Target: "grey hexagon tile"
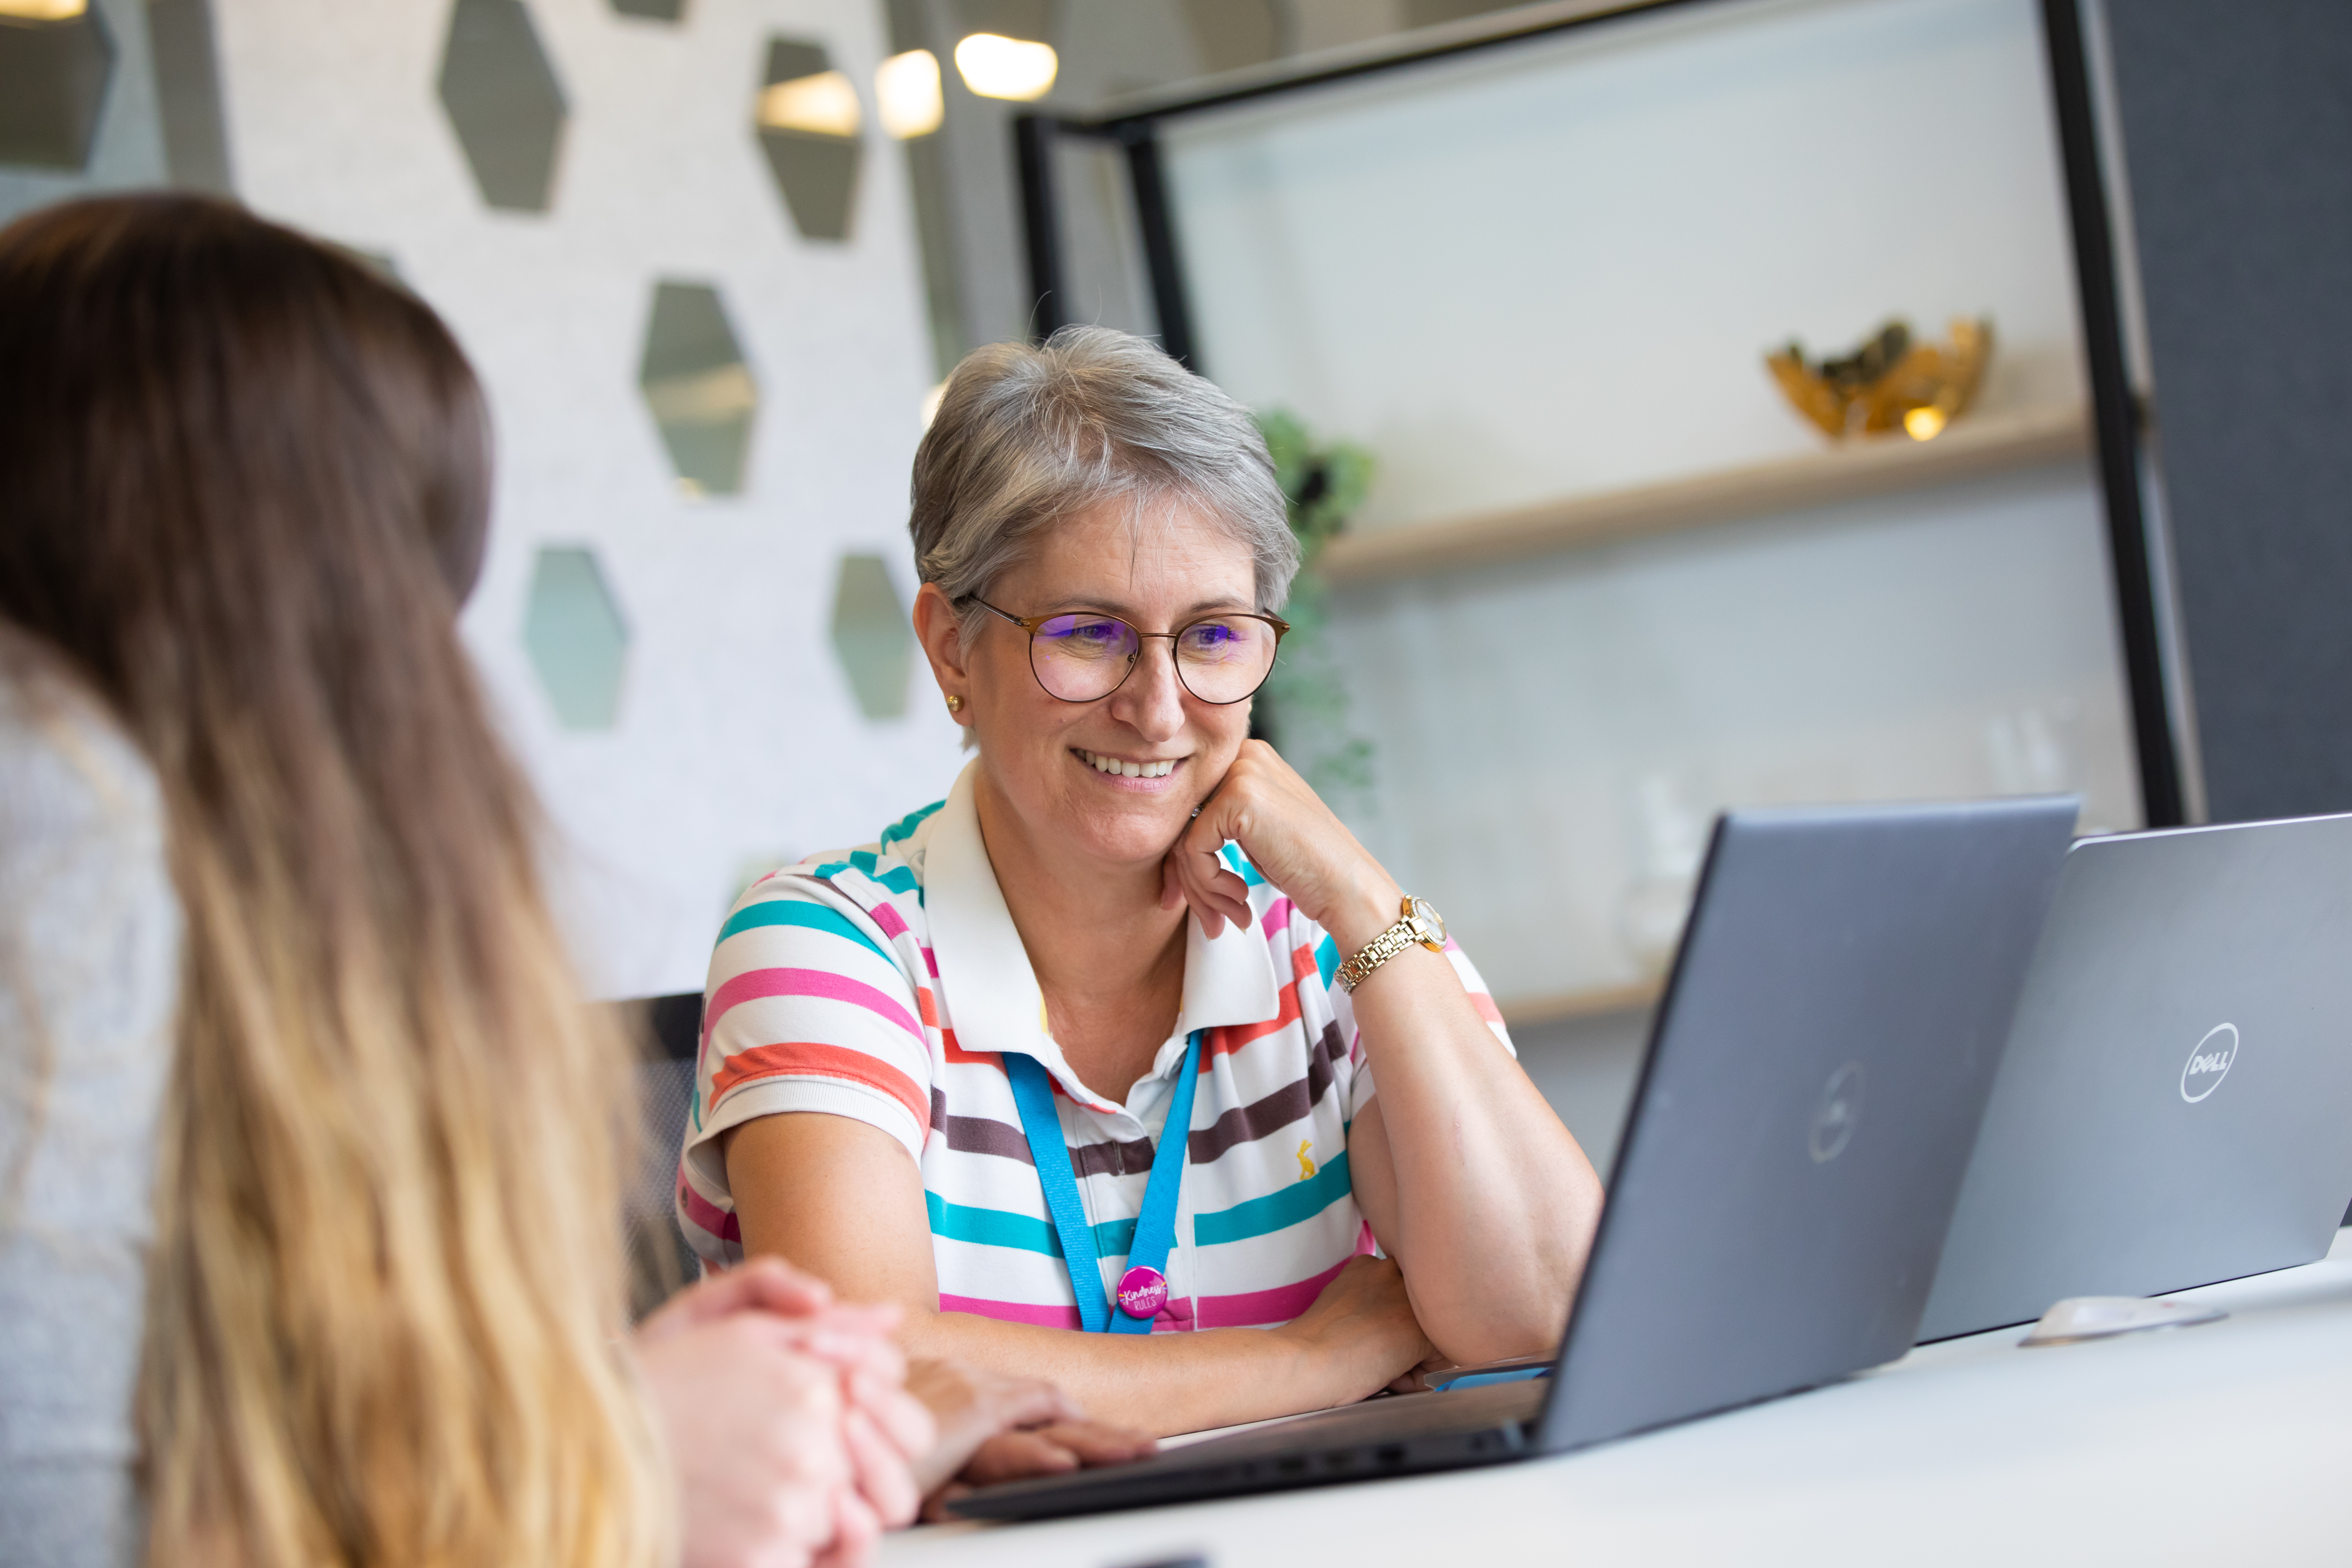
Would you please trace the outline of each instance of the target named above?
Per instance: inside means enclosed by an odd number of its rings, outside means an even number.
[[[519,211],[547,211],[568,111],[562,89],[523,0],[453,0],[438,81],[438,96],[485,202],[493,208]]]
[[[772,38],[754,124],[773,183],[803,238],[839,242],[848,237],[862,153],[861,112],[856,89],[845,74],[834,68],[824,46],[810,39]]]
[[[851,552],[841,557],[830,626],[832,644],[861,711],[869,720],[893,719],[905,713],[914,641],[908,613],[882,556]]]
[[[612,8],[616,14],[644,19],[675,22],[684,20],[685,0],[611,0]]]
[[[657,283],[647,324],[639,377],[640,389],[657,426],[681,490],[692,496],[734,494],[741,490],[759,392],[716,289],[705,284],[667,280]]]
[[[529,588],[523,631],[524,647],[560,723],[568,730],[607,731],[616,722],[626,659],[628,630],[593,552],[580,546],[549,546],[539,550]]]
[[[113,68],[116,48],[99,12],[93,5],[78,16],[55,21],[0,17],[0,163],[78,172],[88,164]]]

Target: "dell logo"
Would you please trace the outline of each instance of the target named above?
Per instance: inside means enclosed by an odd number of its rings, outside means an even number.
[[[1808,1135],[1808,1150],[1815,1163],[1825,1163],[1836,1158],[1847,1147],[1862,1111],[1864,1080],[1864,1066],[1857,1062],[1851,1062],[1838,1068],[1828,1080],[1812,1117]]]
[[[2179,1088],[2183,1100],[2195,1104],[2210,1095],[2227,1075],[2238,1051],[2240,1037],[2236,1026],[2225,1022],[2215,1026],[2200,1039],[2183,1068]]]

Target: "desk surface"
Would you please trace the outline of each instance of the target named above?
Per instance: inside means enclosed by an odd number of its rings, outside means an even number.
[[[1213,1568],[1343,1568],[1399,1562],[1466,1568],[1488,1563],[1871,1564],[2352,1563],[2352,1230],[2345,1230],[2323,1263],[2179,1294],[2228,1308],[2223,1322],[2063,1347],[2021,1350],[2012,1329],[1918,1349],[1899,1362],[1838,1384],[1584,1452],[1465,1472],[1029,1525],[959,1524],[910,1531],[886,1542],[885,1568],[1126,1568],[1199,1552]]]

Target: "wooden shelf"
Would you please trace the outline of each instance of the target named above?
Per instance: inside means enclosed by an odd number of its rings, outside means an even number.
[[[1927,488],[2075,458],[2092,450],[2087,411],[2079,405],[1964,418],[1932,441],[1916,442],[1901,436],[1859,438],[1803,457],[1717,471],[1679,480],[1339,537],[1319,556],[1317,569],[1333,584],[1349,584],[1454,570],[1627,539],[1680,531],[1877,495]]]
[[[1508,1027],[1519,1028],[1648,1008],[1655,1005],[1663,990],[1660,981],[1643,981],[1551,995],[1497,999],[1497,1007]]]

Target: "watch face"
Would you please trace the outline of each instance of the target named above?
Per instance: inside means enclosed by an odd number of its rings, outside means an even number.
[[[1413,914],[1433,935],[1435,944],[1442,948],[1446,937],[1444,921],[1436,910],[1424,900],[1415,898],[1412,900]]]

